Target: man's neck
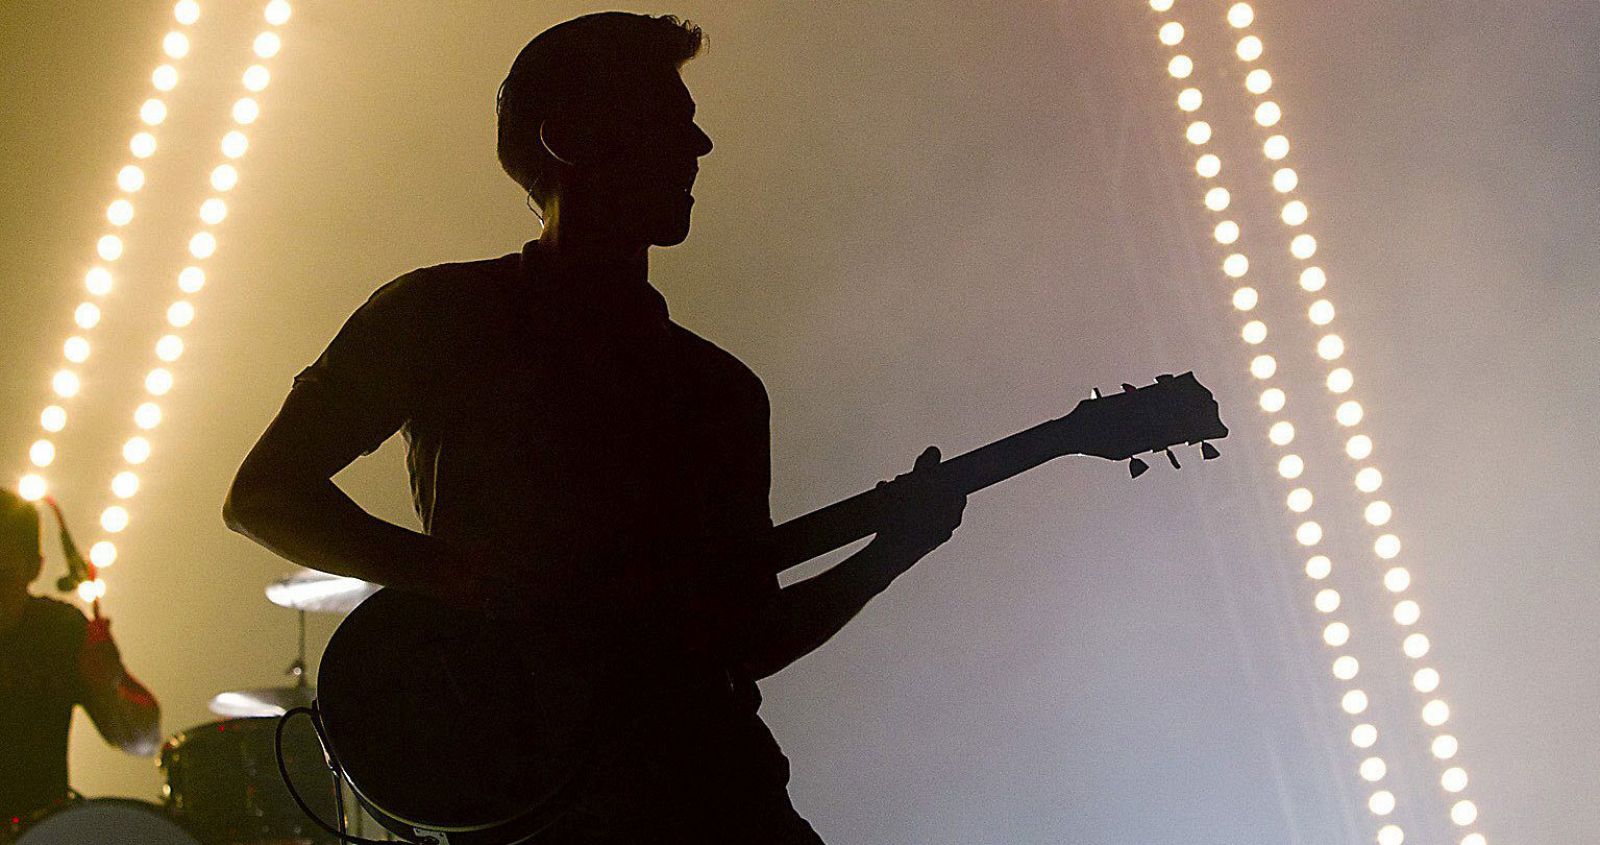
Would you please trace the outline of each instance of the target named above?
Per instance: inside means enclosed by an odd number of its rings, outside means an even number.
[[[565,282],[602,286],[627,287],[646,284],[648,280],[648,244],[620,243],[597,232],[584,232],[571,226],[561,226],[553,219],[538,238],[538,249],[549,271]]]

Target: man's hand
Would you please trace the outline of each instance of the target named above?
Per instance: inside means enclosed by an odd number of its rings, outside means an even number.
[[[941,460],[940,449],[931,445],[918,456],[911,471],[898,476],[892,481],[879,482],[878,488],[886,493],[881,526],[872,544],[908,566],[949,540],[961,521],[968,496],[939,477],[937,468]]]
[[[98,618],[89,621],[86,638],[79,656],[79,671],[83,682],[90,691],[105,695],[113,694],[124,678],[125,672],[119,651],[110,633],[110,619]]]

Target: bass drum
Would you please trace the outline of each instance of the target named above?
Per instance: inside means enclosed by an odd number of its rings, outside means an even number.
[[[159,764],[167,779],[163,789],[169,814],[206,843],[295,843],[299,845],[335,845],[339,841],[307,818],[290,795],[279,772],[275,750],[276,717],[251,717],[224,720],[193,727],[170,738],[162,748]],[[288,774],[299,796],[330,825],[337,818],[332,776],[310,720],[296,719],[285,726],[283,754]]]
[[[50,815],[28,828],[16,841],[16,845],[200,845],[199,841],[163,813],[159,806],[142,801],[116,798],[99,798],[75,803]]]

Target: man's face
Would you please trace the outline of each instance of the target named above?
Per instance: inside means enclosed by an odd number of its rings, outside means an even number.
[[[675,70],[631,86],[629,93],[616,99],[616,106],[590,122],[594,132],[586,161],[581,159],[573,186],[581,191],[586,214],[594,214],[623,239],[661,246],[676,245],[687,237],[693,200],[690,191],[698,170],[698,159],[712,149],[711,140],[694,121],[695,103]]]

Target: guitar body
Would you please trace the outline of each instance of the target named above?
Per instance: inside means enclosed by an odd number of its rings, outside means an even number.
[[[433,841],[455,845],[506,845],[526,841],[560,812],[562,793],[587,755],[596,723],[594,685],[582,673],[558,670],[559,661],[544,662],[526,632],[407,592],[384,588],[365,601],[342,622],[326,648],[318,673],[318,709],[330,750],[364,806],[388,829],[410,841]]]

